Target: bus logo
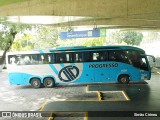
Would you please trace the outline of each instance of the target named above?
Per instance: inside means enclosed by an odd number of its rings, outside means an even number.
[[[64,82],[69,82],[75,80],[77,79],[75,78],[77,78],[79,74],[79,69],[75,66],[70,66],[72,65],[68,66],[67,66],[60,70],[59,74],[58,75],[59,79]]]

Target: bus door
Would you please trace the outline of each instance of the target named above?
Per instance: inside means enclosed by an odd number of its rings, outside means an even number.
[[[95,70],[94,69],[89,67],[89,68],[86,67],[92,65],[90,63],[88,64],[89,63],[84,63],[84,67],[83,74],[84,75],[83,78],[83,82],[88,83],[93,83],[95,79],[94,76],[95,78],[94,72]],[[85,70],[85,68],[86,68],[86,69]]]
[[[110,71],[109,73],[109,69],[106,68],[108,67],[107,64],[106,60],[107,62],[107,57],[108,55],[106,51],[94,51],[96,52],[92,52],[92,56],[90,57],[92,57],[92,61],[93,61],[91,65],[90,66],[94,71],[94,76],[95,80],[93,81],[98,82],[104,82],[108,81]]]
[[[110,73],[109,69],[101,68],[99,68],[95,70],[95,82],[105,82],[109,81],[109,74],[110,76],[109,72]],[[100,67],[102,67],[100,66],[104,64],[99,64]]]
[[[94,81],[94,68],[93,70],[90,66],[92,65],[92,61],[91,52],[85,51],[83,52],[79,52],[75,53],[75,58],[74,58],[76,61],[77,62],[81,65],[83,66],[82,73],[81,78],[80,76],[81,82],[86,83],[93,83]]]

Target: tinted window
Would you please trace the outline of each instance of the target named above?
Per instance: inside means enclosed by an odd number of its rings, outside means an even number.
[[[84,58],[84,62],[94,62],[107,61],[108,59],[108,53],[105,51],[95,51],[93,52],[85,52],[83,53],[85,57]]]
[[[125,63],[129,63],[129,60],[125,51],[118,50],[120,51],[116,50],[118,51],[109,51],[109,60],[112,61],[121,62]]]
[[[55,63],[69,63],[73,61],[72,57],[72,53],[57,53],[55,54],[56,58]]]
[[[85,52],[83,53],[84,55],[84,59],[83,57],[84,62],[92,62],[93,60],[93,58],[91,52]]]
[[[24,65],[28,65],[43,64],[48,64],[53,63],[53,55],[51,54],[40,54],[42,55],[38,54],[27,54],[25,55],[10,55],[8,58],[8,63],[11,64]]]
[[[45,64],[49,64],[53,63],[53,55],[51,54],[43,54],[39,55],[40,60],[39,58],[39,61],[40,63]]]
[[[19,56],[13,55],[9,55],[8,58],[8,63],[14,65],[15,64],[19,64]]]
[[[79,52],[75,53],[74,54],[74,62],[83,62],[84,61],[83,58],[83,53]]]
[[[140,55],[143,54],[144,54],[144,53],[137,51],[128,50],[127,52],[126,50],[127,56],[128,54],[129,59],[133,66],[144,70],[148,70],[147,60],[146,57]]]
[[[94,61],[98,61],[96,62],[103,61],[107,61],[108,56],[107,52],[103,51],[99,51],[97,52],[93,52],[92,55],[93,58],[91,59]]]

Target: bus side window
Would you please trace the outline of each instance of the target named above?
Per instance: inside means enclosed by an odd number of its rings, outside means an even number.
[[[66,61],[66,59],[64,54],[60,54],[59,59],[59,63],[65,63]]]
[[[84,56],[85,60],[83,61],[88,62],[94,62],[107,61],[108,55],[109,54],[105,51],[96,51],[94,52],[85,52],[84,54],[85,58]]]
[[[62,53],[57,53],[55,54],[56,60],[55,58],[55,63],[64,63],[65,59],[64,58],[64,54]]]
[[[49,64],[50,62],[49,63],[50,59],[50,56],[47,54],[42,55],[44,56],[44,59],[43,64]]]
[[[114,61],[115,59],[114,52],[113,51],[109,51],[109,61]]]
[[[52,65],[55,61],[55,54],[50,54],[50,62]]]
[[[17,56],[14,56],[9,59],[9,63],[13,65],[16,64],[16,58],[15,57]]]
[[[51,57],[52,56],[48,55],[48,60],[50,64],[51,62]]]
[[[70,53],[66,53],[65,55],[66,59],[66,63],[68,63],[72,62],[72,54]]]
[[[31,61],[29,56],[25,56],[23,60],[24,60],[24,64],[29,65],[27,64],[31,64]]]
[[[84,62],[92,62],[93,60],[92,53],[90,52],[85,52],[83,53],[84,55]]]
[[[72,57],[72,53],[57,53],[56,56],[56,63],[69,63],[73,61]]]
[[[9,64],[16,65],[20,65],[20,56],[13,55],[15,56],[11,55],[13,56],[9,56],[8,61]]]
[[[51,55],[47,54],[42,54],[41,56],[40,54],[40,59],[39,63],[42,64],[47,64],[51,63]]]
[[[127,57],[123,51],[110,51],[109,54],[109,60],[112,61],[121,62],[125,63],[129,63],[129,61]]]
[[[22,57],[18,56],[17,55],[17,59],[16,62],[17,60],[17,65],[20,65],[20,58]]]
[[[32,54],[34,55],[31,55],[31,64],[39,64],[39,57],[38,56],[40,55],[36,54]]]
[[[100,51],[93,53],[93,61],[97,61],[98,62],[103,61],[107,61],[107,58],[108,56],[106,51]]]
[[[99,61],[100,58],[99,53],[95,52],[96,53],[92,53],[92,60],[95,61]]]
[[[100,61],[108,61],[108,52],[107,51],[104,51],[100,52]]]
[[[43,54],[42,56],[41,54],[40,57],[39,64],[43,64],[44,58]]]
[[[74,53],[74,62],[82,62],[82,53]]]

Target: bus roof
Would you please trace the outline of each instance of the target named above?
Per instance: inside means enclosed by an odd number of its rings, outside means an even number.
[[[61,51],[72,51],[76,50],[74,51],[81,50],[91,50],[106,49],[110,49],[114,50],[112,49],[119,50],[127,50],[125,49],[130,50],[134,50],[143,51],[144,53],[144,50],[140,48],[131,46],[120,46],[116,45],[118,46],[90,46],[92,47],[84,46],[78,46],[64,47],[58,47],[54,49],[50,49],[50,52]]]
[[[107,49],[112,50],[135,50],[139,51],[144,52],[144,50],[140,48],[131,46],[90,46],[92,47],[84,46],[73,46],[69,47],[58,47],[50,49],[40,50],[24,51],[12,52],[8,52],[7,55],[23,54],[36,54],[51,53],[60,52],[71,51],[69,52],[74,51],[82,51],[80,50],[85,51],[89,50],[87,51],[96,50],[103,50]]]

